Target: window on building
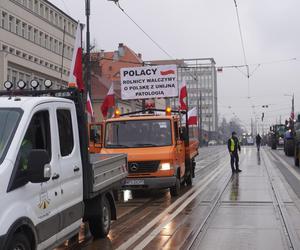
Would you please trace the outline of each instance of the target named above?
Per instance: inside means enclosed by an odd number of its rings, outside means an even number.
[[[58,27],[59,23],[58,16],[56,12],[54,15],[55,22],[55,26],[56,24]]]
[[[27,24],[26,23],[22,23],[22,37],[26,38],[26,34]]]
[[[30,26],[28,26],[27,35],[27,39],[31,40],[32,42],[33,38],[32,31],[34,29]]]
[[[72,119],[70,110],[63,109],[59,109],[58,111],[57,109],[57,119],[59,132],[59,136],[60,148],[61,156],[66,156],[71,154],[73,150],[74,146],[73,130],[72,125]]]
[[[43,18],[44,16],[45,13],[44,12],[44,5],[42,4],[40,4],[40,14]]]
[[[34,11],[37,13],[39,13],[39,4],[37,0],[35,0],[34,5]]]
[[[37,29],[34,29],[34,39],[33,39],[36,44],[37,42],[38,44],[39,40],[38,38],[39,34]]]
[[[54,23],[54,14],[52,10],[50,10],[50,22],[53,23]]]
[[[48,21],[49,17],[49,8],[47,7],[45,7],[45,17]]]
[[[7,80],[10,81],[12,80],[11,70],[9,67],[7,70]]]
[[[54,52],[58,53],[58,42],[55,38],[54,43]]]
[[[49,44],[48,37],[50,36],[46,35],[45,36],[45,46],[48,50],[49,46]]]
[[[28,0],[28,8],[31,10],[33,10],[33,0]]]
[[[54,48],[53,43],[53,38],[51,36],[49,40],[50,42],[50,50],[53,51],[53,46]]]
[[[9,30],[10,32],[14,32],[14,17],[10,15],[9,18]]]
[[[17,71],[13,70],[12,71],[12,79],[11,77],[12,83],[16,84],[17,82]]]
[[[8,14],[6,12],[2,12],[1,24],[2,28],[7,29],[8,29]]]

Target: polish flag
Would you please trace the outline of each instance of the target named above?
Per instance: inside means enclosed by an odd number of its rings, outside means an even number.
[[[188,124],[191,125],[197,125],[197,111],[195,106],[194,108],[189,111],[188,112]]]
[[[87,92],[87,97],[86,108],[89,114],[93,117],[94,117],[94,113],[90,97],[89,92]]]
[[[114,89],[113,82],[103,102],[101,106],[101,110],[103,115],[103,117],[107,117],[108,112],[109,108],[113,107],[115,106]]]
[[[74,45],[74,49],[71,66],[70,74],[69,79],[69,83],[75,83],[80,91],[83,91],[84,89],[83,77],[82,62],[82,57],[81,38],[81,29],[80,24],[78,21],[76,36],[75,44]]]
[[[185,81],[182,81],[180,85],[179,102],[179,106],[180,110],[187,110],[187,102],[186,104],[187,96],[187,90]]]

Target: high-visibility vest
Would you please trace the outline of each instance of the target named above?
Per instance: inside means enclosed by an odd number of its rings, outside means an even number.
[[[235,143],[234,139],[231,138],[230,141],[230,151],[233,152],[235,148]]]

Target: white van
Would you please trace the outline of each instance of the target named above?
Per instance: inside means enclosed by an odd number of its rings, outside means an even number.
[[[112,190],[119,187],[120,183],[127,175],[127,157],[123,155],[112,155],[108,156],[96,155],[89,157],[87,145],[87,126],[82,102],[79,93],[75,90],[65,91],[69,96],[65,98],[49,96],[38,96],[47,93],[43,91],[25,91],[21,93],[0,91],[0,228],[0,249],[17,250],[27,250],[52,248],[78,233],[82,221],[89,221],[91,232],[94,237],[105,237],[109,231],[111,219],[116,219],[116,209]],[[52,96],[63,91],[50,91]]]

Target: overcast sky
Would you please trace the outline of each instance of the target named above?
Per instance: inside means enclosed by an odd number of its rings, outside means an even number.
[[[255,111],[259,119],[263,110],[260,106],[269,104],[269,108],[265,110],[265,126],[282,118],[282,123],[288,116],[291,109],[291,98],[283,95],[295,93],[296,111],[300,110],[300,82],[300,35],[299,31],[300,17],[300,0],[237,0],[238,7],[245,44],[247,59],[251,72],[256,68],[255,64],[262,64],[252,75],[249,82],[250,90],[250,98],[248,98],[248,80],[238,69],[224,69],[222,73],[218,73],[218,101],[219,113],[229,119],[235,114],[245,125],[249,125]],[[138,24],[174,58],[190,58],[213,57],[218,66],[235,65],[244,64],[243,55],[234,4],[234,0],[120,0],[120,5]],[[98,48],[106,50],[116,50],[118,43],[124,43],[136,52],[141,52],[144,60],[170,59],[159,49],[116,7],[114,3],[106,0],[91,0],[91,41],[95,40]],[[84,8],[84,0],[49,0],[73,17],[85,23]],[[297,58],[297,60],[286,61],[291,58]],[[241,70],[246,72],[246,68]]]

